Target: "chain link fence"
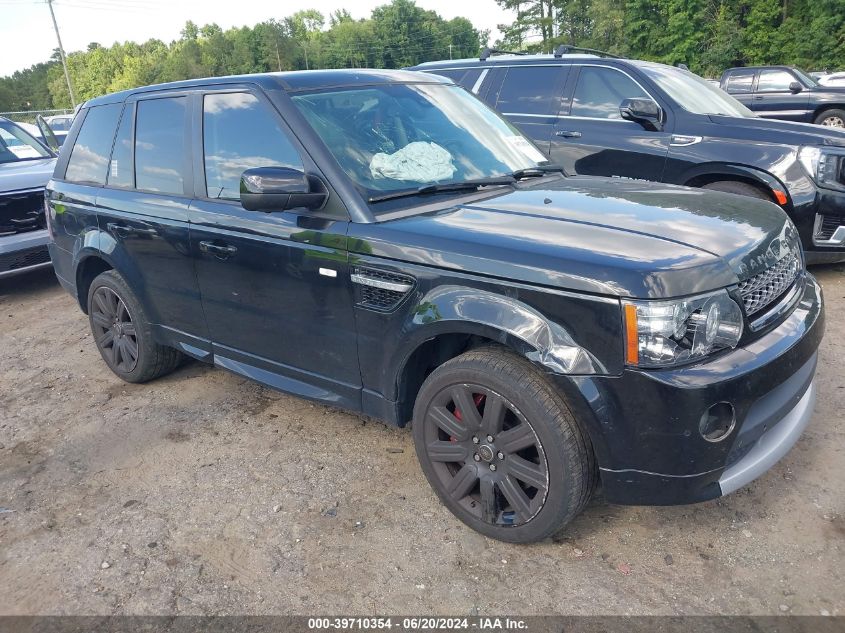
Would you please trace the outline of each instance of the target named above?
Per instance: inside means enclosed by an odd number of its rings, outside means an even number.
[[[33,124],[36,122],[36,118],[39,114],[45,117],[64,114],[73,114],[73,109],[53,109],[51,110],[40,110],[20,111],[0,112],[0,116],[4,117],[16,122],[29,123]]]

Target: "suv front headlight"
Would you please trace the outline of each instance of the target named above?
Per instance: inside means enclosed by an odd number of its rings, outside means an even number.
[[[707,295],[667,301],[623,301],[626,339],[626,363],[640,367],[663,367],[677,365],[697,360],[719,350],[735,348],[743,333],[743,318],[741,309],[724,289]]]
[[[840,190],[845,190],[845,149],[834,150],[829,148],[816,146],[806,146],[799,150],[798,157],[800,162],[809,176],[820,186]]]

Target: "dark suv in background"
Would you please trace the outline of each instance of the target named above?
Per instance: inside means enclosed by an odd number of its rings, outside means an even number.
[[[720,87],[761,117],[811,123],[840,129],[845,128],[845,88],[824,86],[808,74],[794,67],[782,66],[767,66],[763,67],[739,67],[726,70],[720,80]]]
[[[606,499],[620,503],[672,504],[701,501],[729,493],[764,473],[797,442],[813,411],[815,369],[824,322],[820,287],[804,268],[798,236],[788,217],[773,204],[730,195],[612,179],[566,177],[504,119],[446,78],[419,73],[349,69],[216,78],[137,89],[96,99],[80,109],[47,190],[52,257],[58,278],[89,316],[93,339],[110,370],[127,381],[144,382],[173,370],[183,353],[290,393],[404,425],[410,420],[421,467],[443,502],[465,523],[492,537],[524,543],[553,534],[584,508],[600,478]]]
[[[501,112],[567,173],[642,179],[736,193],[776,202],[788,213],[800,232],[808,263],[845,260],[845,131],[762,119],[733,98],[689,71],[656,63],[616,58],[605,54],[573,53],[573,47],[562,47],[553,55],[498,55],[485,51],[480,58],[426,63],[413,69],[449,77]]]

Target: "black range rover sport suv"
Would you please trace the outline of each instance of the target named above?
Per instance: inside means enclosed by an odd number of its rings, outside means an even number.
[[[555,162],[572,174],[641,179],[729,192],[773,201],[783,208],[797,226],[809,263],[845,261],[845,130],[761,118],[728,94],[687,70],[651,62],[618,58],[603,53],[563,46],[552,55],[495,55],[486,50],[480,58],[424,63],[414,69],[449,77],[501,112]]]
[[[422,73],[350,70],[288,73],[207,79],[142,88],[94,99],[80,109],[47,189],[50,251],[58,278],[87,314],[95,343],[108,367],[124,381],[145,382],[173,370],[186,355],[289,393],[411,427],[421,467],[438,496],[459,519],[488,536],[518,543],[542,539],[559,530],[585,506],[599,483],[608,501],[626,504],[675,504],[705,501],[731,492],[760,476],[793,446],[810,420],[823,315],[821,289],[804,267],[798,234],[788,216],[773,203],[721,193],[624,180],[565,176],[510,124],[452,81]]]

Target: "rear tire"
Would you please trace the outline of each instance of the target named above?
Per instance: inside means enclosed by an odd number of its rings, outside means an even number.
[[[841,109],[829,109],[820,113],[816,118],[814,124],[830,127],[841,128],[839,129],[845,128],[845,110]]]
[[[744,182],[736,181],[717,181],[706,184],[701,187],[703,189],[718,191],[771,201],[773,198],[759,188]]]
[[[573,417],[561,395],[527,359],[505,348],[486,347],[470,351],[443,364],[426,379],[416,400],[413,419],[413,433],[416,451],[423,471],[436,494],[456,517],[473,529],[491,538],[514,543],[527,543],[542,540],[558,532],[580,513],[593,494],[597,480],[597,469],[590,440]]]
[[[154,340],[150,323],[139,301],[120,274],[112,269],[98,275],[93,281],[89,289],[87,301],[89,321],[95,343],[104,361],[117,376],[130,383],[142,383],[170,373],[177,367],[183,357],[181,353],[172,348],[158,344]]]

